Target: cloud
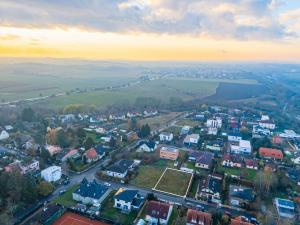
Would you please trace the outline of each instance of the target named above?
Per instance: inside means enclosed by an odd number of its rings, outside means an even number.
[[[1,0],[0,5],[0,25],[28,27],[77,27],[83,29],[89,29],[107,32],[142,32],[193,35],[204,35],[216,38],[257,39],[280,39],[288,37],[293,33],[292,27],[287,27],[273,11],[280,5],[277,0],[164,0],[71,0],[42,0],[38,1],[34,0],[28,0],[25,2],[21,0]]]

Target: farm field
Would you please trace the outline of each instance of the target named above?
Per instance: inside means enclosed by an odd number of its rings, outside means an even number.
[[[183,172],[178,170],[168,169],[166,169],[166,170],[162,176],[162,177],[155,187],[155,190],[160,191],[171,193],[177,195],[184,196],[188,190],[190,181],[192,177],[192,174]]]

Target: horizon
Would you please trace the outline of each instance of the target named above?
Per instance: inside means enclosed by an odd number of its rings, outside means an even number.
[[[300,3],[295,0],[287,1],[268,0],[262,1],[239,0],[237,3],[230,0],[223,1],[215,0],[210,2],[200,1],[183,1],[139,0],[122,0],[113,2],[91,1],[74,2],[64,1],[57,2],[53,1],[28,1],[26,5],[18,1],[5,1],[0,2],[0,57],[53,58],[70,58],[94,60],[158,61],[251,61],[300,62]]]

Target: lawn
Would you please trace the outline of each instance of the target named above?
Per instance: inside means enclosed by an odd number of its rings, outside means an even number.
[[[128,225],[132,225],[137,215],[137,213],[136,212],[132,212],[129,214],[124,214],[120,212],[120,210],[113,207],[114,203],[113,198],[112,199],[113,195],[112,193],[103,203],[102,211],[101,212],[101,216],[107,219],[114,221],[119,224]]]
[[[86,131],[86,137],[88,138],[89,137],[93,139],[94,143],[98,143],[97,144],[101,143],[101,135],[94,132],[90,132]]]
[[[255,180],[257,172],[256,170],[244,168],[229,168],[221,167],[220,170],[220,172],[224,172],[225,173],[236,176],[240,176],[243,179],[253,182]]]
[[[177,112],[169,112],[171,113],[161,114],[157,116],[143,119],[139,120],[139,122],[141,125],[145,124],[149,124],[149,125],[152,129],[156,129],[167,123],[171,120],[177,117],[177,116],[181,114]]]
[[[189,119],[184,119],[179,121],[175,124],[179,126],[184,126],[186,125],[191,127],[195,127],[199,125],[200,124],[199,121],[197,121]]]
[[[186,194],[188,187],[189,189],[189,185],[192,175],[193,174],[183,172],[178,170],[168,169],[167,168],[159,182],[156,184],[155,188],[157,191],[161,191],[166,192],[177,195],[183,196]]]
[[[72,198],[72,193],[76,190],[78,189],[79,185],[77,184],[75,185],[70,188],[63,194],[59,196],[53,200],[54,203],[62,205],[66,207],[68,207],[76,205],[76,200],[75,202]]]
[[[131,179],[130,184],[140,187],[152,189],[154,186],[157,182],[165,168],[164,166],[153,166],[147,165],[145,166],[140,166],[138,171],[138,175],[132,180]]]

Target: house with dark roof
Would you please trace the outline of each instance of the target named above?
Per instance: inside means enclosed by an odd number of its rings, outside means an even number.
[[[211,174],[209,175],[199,183],[198,188],[196,195],[196,198],[210,202],[220,203],[221,201],[222,182],[223,178],[221,175],[215,174]]]
[[[106,171],[106,175],[113,177],[119,178],[123,178],[127,175],[128,171],[128,170],[133,169],[134,165],[135,164],[133,160],[128,160],[122,159],[124,160],[121,160],[109,167]]]
[[[173,205],[171,205],[166,203],[155,201],[149,201],[146,207],[146,220],[149,224],[154,225],[167,225],[173,209]]]
[[[213,220],[212,219],[212,215],[209,213],[204,212],[191,209],[188,209],[187,214],[187,221],[186,225],[211,225]]]
[[[91,182],[90,182],[85,178],[84,178],[81,183],[79,188],[72,193],[73,200],[80,202],[84,204],[91,204],[97,206],[101,206],[101,204],[107,197],[111,191],[109,188],[101,184],[97,183],[96,179]]]
[[[129,213],[133,210],[139,210],[143,204],[145,199],[138,194],[138,190],[130,190],[128,189],[120,188],[113,197],[114,201],[114,207],[119,209],[123,212],[125,213]]]
[[[230,185],[229,190],[229,204],[233,206],[236,206],[244,208],[254,201],[255,197],[254,193],[252,189],[247,187],[234,185]]]
[[[138,146],[138,151],[143,152],[152,152],[156,150],[157,149],[157,145],[156,145],[155,141],[141,141]]]
[[[100,159],[104,158],[106,154],[112,150],[109,146],[101,145],[97,145],[95,148],[96,151]]]
[[[189,154],[189,161],[195,162],[195,167],[206,169],[210,169],[211,168],[214,157],[214,154],[210,152],[200,151],[194,151]]]

